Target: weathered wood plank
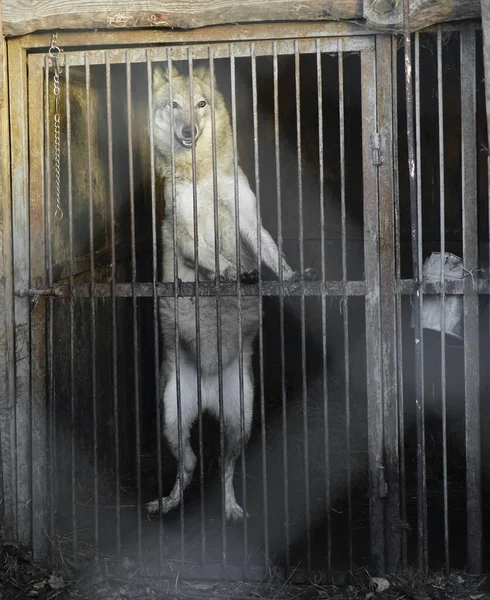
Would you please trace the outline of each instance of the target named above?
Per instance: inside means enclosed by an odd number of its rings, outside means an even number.
[[[1,15],[2,3],[0,0],[0,195],[1,199],[0,204],[0,497],[3,509],[0,518],[4,520],[5,535],[13,537],[16,527],[14,504],[15,474],[15,462],[13,406],[13,322],[11,257],[10,198],[10,153],[8,129],[8,101],[6,63],[6,46],[3,36]]]
[[[400,3],[393,0],[305,0],[300,3],[293,0],[248,0],[242,3],[231,0],[175,0],[165,3],[154,0],[137,0],[125,3],[107,0],[102,4],[96,0],[51,0],[47,2],[42,0],[4,0],[4,34],[9,36],[25,34],[37,30],[68,29],[87,29],[176,28],[189,29],[221,24],[280,21],[355,20],[365,19],[366,25],[374,31],[383,30],[400,31],[402,24]],[[415,30],[441,22],[480,17],[480,0],[422,0],[413,4],[411,12],[411,26]]]
[[[481,0],[481,14],[483,30],[483,44],[484,64],[485,80],[490,82],[490,2],[483,0]],[[490,85],[486,85],[485,90],[487,120],[490,124]],[[490,128],[489,126],[488,131],[489,149],[490,147]]]
[[[237,2],[233,0],[199,0],[191,2],[187,0],[174,0],[170,2],[139,0],[123,3],[113,0],[106,0],[103,4],[95,0],[52,0],[48,2],[41,0],[6,0],[4,10],[4,28],[7,35],[17,35],[39,30],[53,29],[110,28],[174,27],[187,29],[211,25],[244,22],[272,21],[283,20],[290,21],[356,19],[362,17],[362,0],[305,0],[300,3],[293,0],[249,0],[245,2]]]
[[[481,13],[480,0],[421,0],[410,3],[410,28],[414,31],[439,23],[467,19],[479,18]],[[376,30],[401,31],[403,26],[402,3],[391,0],[365,0],[363,14],[367,27]]]

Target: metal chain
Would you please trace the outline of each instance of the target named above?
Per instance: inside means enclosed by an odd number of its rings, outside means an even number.
[[[64,214],[61,205],[61,144],[60,139],[61,135],[61,127],[59,106],[60,86],[60,75],[62,71],[58,62],[58,58],[61,51],[57,44],[57,39],[58,33],[54,32],[51,37],[51,45],[49,49],[48,55],[52,62],[54,71],[53,81],[54,85],[53,89],[54,99],[54,160],[55,182],[55,197],[56,207],[54,215],[55,220],[59,221],[63,219]]]

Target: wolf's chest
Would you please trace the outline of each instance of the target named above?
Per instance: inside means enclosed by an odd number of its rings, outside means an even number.
[[[211,181],[200,182],[194,187],[190,184],[176,186],[176,207],[177,229],[184,228],[194,236],[196,224],[199,238],[214,246],[215,238],[215,225],[217,224],[218,239],[221,252],[226,248],[231,250],[234,246],[236,241],[235,230],[234,189],[222,181],[217,190],[217,197],[215,201],[215,191]]]

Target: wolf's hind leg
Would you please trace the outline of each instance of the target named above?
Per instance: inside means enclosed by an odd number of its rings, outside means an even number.
[[[146,508],[147,512],[151,514],[159,513],[161,501],[161,512],[166,513],[179,505],[182,487],[182,493],[191,481],[197,460],[190,444],[190,427],[195,417],[192,404],[187,397],[187,402],[182,401],[182,423],[181,432],[182,456],[179,452],[179,433],[177,409],[176,384],[175,371],[166,383],[163,395],[165,412],[165,419],[164,436],[174,457],[177,461],[178,469],[175,483],[172,490],[168,496],[147,503]]]

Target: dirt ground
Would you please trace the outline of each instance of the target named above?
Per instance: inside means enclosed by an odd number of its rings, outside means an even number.
[[[239,599],[302,600],[329,599],[336,600],[490,600],[490,583],[487,577],[469,575],[463,572],[439,573],[429,574],[423,577],[412,571],[384,578],[371,577],[365,568],[352,574],[351,584],[343,587],[316,585],[295,586],[273,577],[268,581],[261,583],[202,581],[181,581],[178,576],[173,580],[156,579],[142,574],[129,565],[120,576],[111,576],[101,573],[84,574],[67,564],[54,568],[45,568],[32,562],[29,551],[14,542],[2,541],[0,547],[0,600],[20,600],[34,598],[41,600],[122,600],[153,599],[157,600],[202,599],[211,598],[227,600]]]

